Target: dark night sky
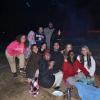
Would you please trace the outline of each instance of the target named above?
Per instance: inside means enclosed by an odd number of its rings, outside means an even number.
[[[69,37],[68,36],[68,34],[72,36],[77,38],[79,36],[83,37],[87,37],[86,34],[87,34],[89,30],[100,30],[100,5],[99,0],[0,0],[0,45],[0,51],[4,51],[6,47],[11,41],[15,39],[18,34],[23,33],[28,33],[30,29],[37,30],[38,26],[42,26],[40,25],[46,26],[49,21],[53,21],[55,27],[60,27],[64,29],[66,37],[65,38]],[[97,36],[96,33],[92,33],[95,34],[98,38],[98,34]],[[90,34],[93,38],[94,36],[93,34],[93,36]],[[100,33],[99,31],[99,35],[100,37]],[[28,1],[28,5],[27,3]]]
[[[31,29],[35,29],[39,26],[42,25],[46,25],[49,21],[53,21],[55,24],[55,26],[59,26],[64,28],[67,30],[71,30],[71,32],[75,31],[75,32],[80,32],[84,30],[91,30],[91,29],[95,30],[100,29],[100,9],[99,0],[0,0],[0,29],[1,33],[3,31],[10,33],[25,32],[26,32],[30,30]],[[30,4],[28,5],[27,6],[27,1]],[[78,27],[79,29],[79,31],[77,31]],[[76,29],[76,31],[74,30]]]

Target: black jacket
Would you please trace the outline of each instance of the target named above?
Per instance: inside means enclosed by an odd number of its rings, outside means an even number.
[[[42,57],[38,54],[32,53],[28,60],[27,66],[26,69],[26,74],[27,78],[34,78],[35,73],[36,71],[39,67],[39,65],[38,64],[41,58]]]
[[[64,43],[64,38],[63,34],[60,35],[53,33],[51,39],[51,47],[53,47],[54,42],[59,42],[62,50]]]
[[[64,57],[61,53],[60,51],[54,51],[52,52],[51,53],[51,60],[56,62],[55,63],[55,64],[53,68],[53,73],[56,73],[60,71],[58,70],[62,70],[62,66],[64,61]]]
[[[53,76],[52,70],[50,70],[48,69],[49,65],[47,61],[45,59],[41,59],[40,63],[39,64],[39,85],[45,88],[51,88],[53,86],[55,79],[54,74]]]

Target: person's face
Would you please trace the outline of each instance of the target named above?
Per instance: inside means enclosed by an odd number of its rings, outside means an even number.
[[[32,49],[33,52],[37,54],[38,52],[38,47],[36,46],[35,45]]]
[[[49,61],[51,57],[52,56],[48,53],[45,54],[45,58],[48,62]]]
[[[72,50],[72,44],[71,46],[70,44],[66,46],[65,50],[68,52],[71,50]]]
[[[75,54],[74,56],[74,52],[71,52],[70,55],[71,58],[74,58]]]
[[[39,27],[39,33],[43,33],[43,27]]]
[[[85,57],[87,55],[88,51],[86,48],[82,48],[81,52]]]
[[[25,43],[26,41],[26,36],[24,34],[21,38],[21,43]]]
[[[53,23],[49,23],[49,28],[53,28]]]
[[[35,35],[33,33],[32,38],[33,39],[35,39]]]
[[[42,49],[46,49],[46,44],[43,44],[42,47]]]
[[[54,50],[59,50],[60,46],[59,47],[59,43],[54,43]]]

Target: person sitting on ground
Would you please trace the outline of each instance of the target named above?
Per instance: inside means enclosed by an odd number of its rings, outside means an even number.
[[[44,53],[43,60],[42,58],[39,64],[39,85],[45,88],[57,87],[60,86],[61,80],[62,80],[62,76],[60,74],[60,76],[55,74],[54,76],[53,71],[54,64],[55,62],[49,59],[51,59],[51,56],[49,52],[48,51]]]
[[[72,88],[70,87],[75,86],[75,84],[76,82],[81,80],[87,77],[87,76],[90,77],[90,75],[88,71],[86,69],[76,58],[73,50],[71,50],[68,52],[68,56],[67,59],[65,58],[63,66],[63,77],[67,85],[67,88]],[[82,72],[78,73],[78,69],[82,70],[80,71]]]
[[[53,47],[53,51],[51,53],[51,58],[55,63],[53,69],[53,74],[59,78],[59,82],[57,83],[59,83],[57,87],[55,87],[55,89],[59,89],[61,87],[59,87],[61,83],[63,76],[62,70],[62,66],[64,61],[64,57],[61,53],[60,50],[60,46],[58,42],[55,42]]]
[[[11,42],[7,47],[6,50],[6,56],[10,66],[11,70],[11,72],[12,72],[14,77],[17,77],[17,71],[15,59],[17,57],[19,60],[19,64],[20,72],[24,72],[25,66],[24,49],[25,51],[26,45],[26,36],[24,35],[18,35],[15,41]]]
[[[31,48],[31,53],[32,51],[31,55],[28,60],[26,70],[26,76],[28,79],[28,83],[31,83],[33,79],[34,80],[36,78],[38,78],[39,71],[38,68],[39,70],[39,65],[38,64],[41,58],[40,54],[38,52],[38,48],[36,44],[33,44]]]
[[[42,43],[46,42],[46,36],[45,38],[43,27],[39,27],[38,31],[35,36],[36,42],[36,43],[38,46],[39,47],[40,47]]]
[[[84,66],[87,70],[89,73],[91,77],[90,81],[93,82],[95,78],[94,77],[95,72],[96,68],[96,64],[94,59],[93,56],[92,56],[90,51],[88,47],[87,46],[83,46],[81,49],[81,53],[77,58],[80,63],[84,65]],[[80,70],[79,71],[80,73]]]
[[[42,55],[46,52],[47,48],[47,44],[46,43],[42,43],[40,48],[39,49],[39,53]]]
[[[50,61],[50,57],[51,57],[50,53],[46,52],[45,52],[43,57],[44,58],[40,60],[39,65],[39,79],[38,77],[39,81],[39,85],[45,88],[51,88],[53,85],[55,81],[55,78],[52,71],[54,64],[54,62],[52,61]]]

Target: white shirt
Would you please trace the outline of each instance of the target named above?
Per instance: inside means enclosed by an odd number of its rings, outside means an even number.
[[[88,66],[87,58],[88,57],[84,56],[84,67],[86,68],[92,78],[94,76],[96,68],[96,64],[94,58],[91,56],[90,55],[91,63],[91,67],[89,69]],[[80,61],[80,56],[79,57],[78,55],[77,60]],[[79,69],[78,72],[80,72]]]

